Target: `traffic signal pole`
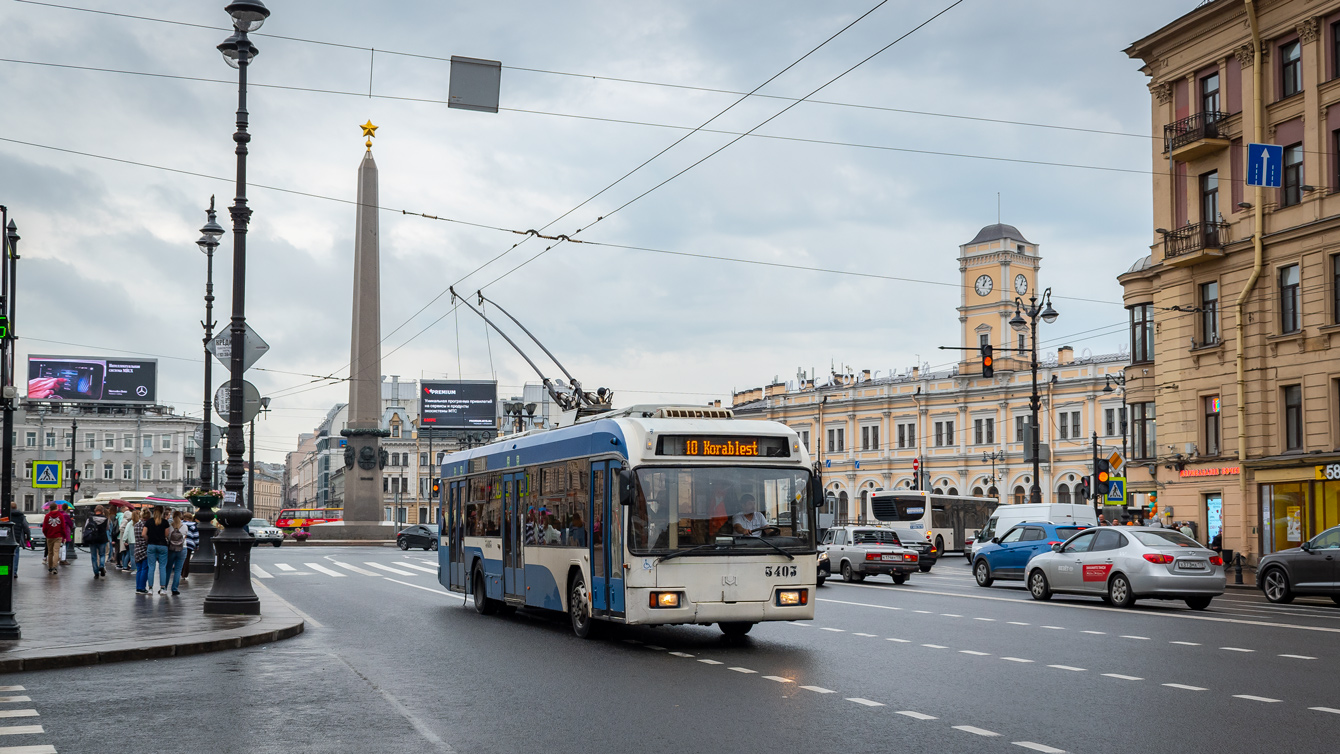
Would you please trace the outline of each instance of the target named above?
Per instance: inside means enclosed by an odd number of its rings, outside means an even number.
[[[79,472],[76,469],[78,437],[77,431],[78,427],[77,418],[77,414],[72,420],[70,468],[70,501],[72,508],[76,501],[80,480]]]
[[[1100,499],[1097,493],[1098,455],[1098,443],[1096,429],[1092,434],[1092,467],[1094,471],[1093,476],[1094,483],[1090,485],[1090,489],[1093,495],[1093,503],[1096,515],[1101,514],[1101,510]]]

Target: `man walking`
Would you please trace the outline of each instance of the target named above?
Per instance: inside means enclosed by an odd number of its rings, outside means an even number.
[[[66,547],[60,553],[60,565],[67,565],[70,558],[73,554],[74,543],[73,538],[75,526],[73,517],[67,503],[62,503],[58,505],[60,511],[62,520],[64,524],[64,540]]]
[[[108,532],[109,522],[102,506],[98,505],[84,526],[83,535],[83,541],[89,548],[91,562],[95,579],[105,576],[105,566],[107,559],[107,554],[109,537]]]
[[[58,569],[64,545],[65,529],[64,521],[59,505],[52,508],[45,514],[42,525],[42,531],[45,538],[45,562],[50,574],[58,574]]]

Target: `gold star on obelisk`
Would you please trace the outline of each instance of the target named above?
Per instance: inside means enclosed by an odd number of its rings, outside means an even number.
[[[378,127],[372,124],[370,118],[366,123],[361,126],[363,136],[368,137],[366,143],[368,151],[370,151],[372,143],[372,139],[376,136],[375,132]]]

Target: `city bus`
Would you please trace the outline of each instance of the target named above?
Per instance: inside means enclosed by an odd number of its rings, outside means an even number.
[[[814,504],[822,487],[796,432],[781,423],[735,420],[729,408],[637,406],[555,428],[504,437],[492,444],[447,455],[443,460],[439,580],[448,590],[467,595],[481,615],[527,607],[566,612],[578,637],[590,637],[597,620],[632,625],[715,624],[728,636],[743,636],[759,621],[812,620],[817,570]]]
[[[999,501],[992,497],[942,495],[927,491],[903,489],[890,491],[874,491],[871,496],[871,513],[877,521],[893,523],[915,530],[929,532],[936,548],[942,554],[949,550],[962,551],[967,536],[984,527]]]
[[[342,521],[343,517],[343,508],[288,508],[280,511],[276,518],[274,525],[287,533],[294,529],[327,522]]]

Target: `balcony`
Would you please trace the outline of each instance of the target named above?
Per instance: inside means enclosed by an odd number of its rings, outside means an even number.
[[[1226,148],[1231,144],[1225,132],[1224,124],[1229,115],[1221,112],[1202,112],[1164,126],[1165,144],[1164,153],[1169,153],[1172,159],[1184,162],[1192,161]]]
[[[1219,258],[1224,256],[1223,246],[1229,241],[1230,226],[1226,223],[1211,222],[1190,224],[1164,234],[1164,263],[1176,267],[1184,267]]]

